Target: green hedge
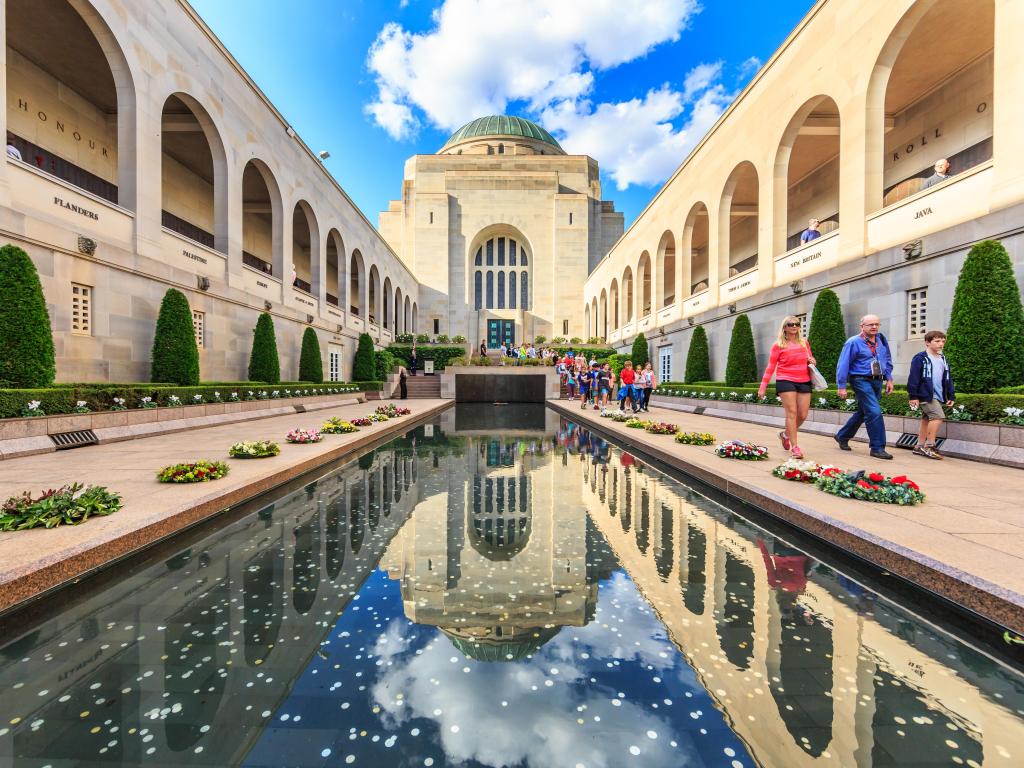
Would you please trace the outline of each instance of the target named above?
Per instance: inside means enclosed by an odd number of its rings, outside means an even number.
[[[417,369],[422,371],[424,361],[433,359],[435,370],[443,370],[452,360],[465,356],[466,351],[464,346],[421,345],[417,343]],[[410,365],[412,344],[392,344],[387,347],[387,351],[396,359],[408,368]]]
[[[151,380],[173,382],[179,385],[190,386],[198,385],[200,380],[199,355],[192,314],[188,300],[184,294],[176,289],[170,287],[163,297],[157,321],[151,355]]]
[[[269,313],[265,312],[260,314],[254,332],[248,374],[250,380],[257,381],[280,382],[280,366],[273,320]]]
[[[978,421],[996,422],[1006,415],[1002,410],[1008,407],[1024,408],[1024,394],[957,394],[956,404],[963,407]],[[666,394],[670,391],[697,391],[716,395],[736,393],[737,397],[732,399],[742,401],[746,395],[751,395],[756,399],[757,387],[733,387],[725,386],[669,383],[660,385],[657,390],[657,394]],[[880,403],[885,414],[901,416],[912,415],[906,392],[897,390],[890,394],[881,394]],[[834,389],[812,393],[811,407],[820,407],[820,398],[826,398],[828,408],[835,409],[839,408],[842,402]],[[768,395],[769,404],[781,406],[775,399],[774,389],[770,387]]]
[[[395,357],[388,349],[375,351],[375,377],[379,380],[386,381],[387,377],[392,371],[397,364]]]
[[[48,311],[36,267],[25,251],[8,243],[0,249],[0,381],[8,386],[49,388],[55,378],[55,353]]]
[[[565,345],[561,346],[551,347],[560,357],[565,355],[570,349],[577,353],[581,351],[585,351],[588,359],[605,360],[616,353],[614,349],[609,347],[594,347],[583,345]]]
[[[756,357],[752,327],[748,316],[744,313],[737,316],[733,327],[728,354],[725,378],[727,383],[731,385],[739,385],[757,378],[758,374]]]
[[[142,397],[149,397],[159,405],[167,405],[171,396],[177,396],[184,405],[192,404],[194,394],[202,395],[205,402],[212,402],[215,392],[219,391],[225,403],[232,392],[237,392],[240,400],[245,400],[250,389],[255,395],[264,390],[269,394],[278,389],[280,399],[299,396],[297,390],[309,390],[311,394],[330,394],[329,389],[356,387],[356,391],[378,391],[384,387],[382,381],[332,382],[322,384],[256,384],[252,382],[237,382],[224,384],[206,384],[188,387],[162,384],[92,384],[32,389],[0,389],[0,418],[18,417],[29,401],[38,400],[42,410],[46,415],[71,414],[78,401],[84,401],[91,411],[108,412],[116,397],[125,399],[125,405],[129,410],[138,409]]]
[[[688,382],[692,382],[709,379],[711,374],[710,365],[710,357],[708,341],[704,326],[700,325],[695,328],[692,334],[686,360],[684,380]]]

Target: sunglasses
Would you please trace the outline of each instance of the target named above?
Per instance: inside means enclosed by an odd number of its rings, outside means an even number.
[[[795,327],[800,327],[800,323],[796,322],[798,323],[787,323],[786,322],[785,327],[792,327],[797,328]]]

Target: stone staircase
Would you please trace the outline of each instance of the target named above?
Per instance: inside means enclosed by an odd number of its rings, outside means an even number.
[[[423,375],[411,376],[407,378],[407,387],[409,399],[436,399],[440,398],[440,375]],[[398,397],[400,393],[396,390],[394,397]]]

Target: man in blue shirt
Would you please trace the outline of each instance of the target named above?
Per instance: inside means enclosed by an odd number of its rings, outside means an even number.
[[[847,381],[853,390],[857,403],[857,410],[834,436],[842,450],[851,451],[849,443],[863,423],[866,427],[869,436],[870,454],[873,458],[890,460],[894,457],[885,450],[886,438],[885,427],[879,400],[883,387],[886,394],[893,392],[892,357],[886,339],[879,331],[880,321],[876,315],[866,315],[860,321],[860,334],[847,339],[839,358],[836,374],[838,395],[842,400],[847,398]]]
[[[819,230],[819,220],[814,218],[809,220],[807,229],[801,234],[801,243],[805,244],[821,237],[821,233]]]

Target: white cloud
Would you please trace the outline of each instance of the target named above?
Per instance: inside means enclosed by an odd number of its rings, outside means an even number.
[[[563,101],[544,110],[541,119],[546,128],[559,133],[562,146],[570,153],[587,154],[597,159],[620,191],[634,184],[649,186],[663,182],[674,170],[715,122],[734,97],[719,83],[712,82],[722,72],[719,64],[704,64],[692,69],[685,79],[683,92],[675,91],[667,85],[649,91],[642,99],[636,98],[624,102],[592,104],[586,100],[574,102]],[[685,118],[678,129],[672,123],[685,113]]]
[[[661,43],[677,40],[691,17],[700,9],[697,0],[521,0],[512,7],[504,0],[448,0],[434,13],[435,27],[425,33],[411,33],[394,22],[385,26],[369,50],[368,67],[378,83],[377,98],[365,111],[394,138],[405,138],[416,132],[419,111],[436,126],[451,130],[478,116],[504,112],[508,102],[525,101],[536,112],[554,100],[575,101],[588,96],[593,86],[592,70],[609,69],[642,56]]]
[[[738,76],[741,80],[745,80],[754,74],[758,70],[759,70],[762,64],[761,60],[755,56],[751,56],[742,62],[738,67]]]

